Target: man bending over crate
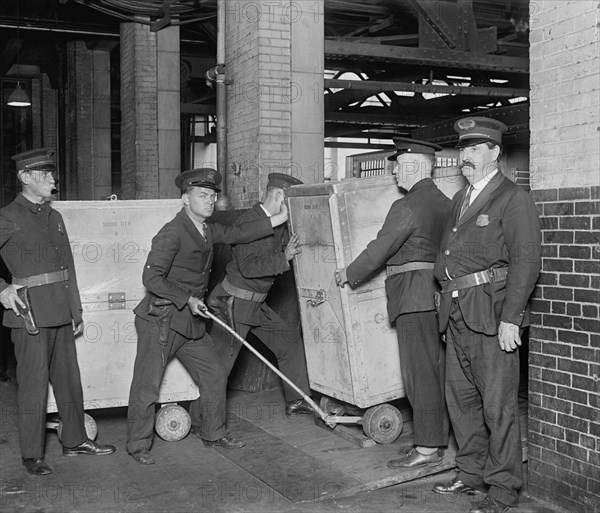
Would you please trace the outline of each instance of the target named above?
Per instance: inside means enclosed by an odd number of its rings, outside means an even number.
[[[56,168],[54,162],[54,150],[43,148],[21,153],[12,157],[16,164],[17,176],[23,188],[14,201],[0,210],[0,253],[12,277],[10,285],[0,278],[0,301],[5,308],[3,323],[10,328],[17,362],[16,373],[18,386],[19,434],[22,461],[28,473],[39,476],[51,474],[53,470],[44,462],[44,451],[48,382],[52,383],[63,428],[61,438],[65,456],[113,454],[115,447],[111,445],[100,445],[87,438],[84,421],[83,396],[74,338],[83,332],[82,309],[70,245],[62,216],[49,205],[56,185]]]
[[[226,425],[226,373],[210,336],[206,331],[203,298],[207,288],[213,256],[213,243],[230,244],[250,241],[273,234],[273,228],[287,221],[287,208],[283,207],[278,215],[237,226],[207,225],[204,221],[213,214],[221,177],[220,172],[210,168],[200,168],[183,172],[174,181],[182,193],[183,209],[154,236],[141,279],[148,292],[134,311],[138,339],[134,373],[129,396],[127,451],[139,464],[148,465],[156,462],[149,452],[152,445],[155,407],[166,365],[174,356],[182,363],[200,389],[199,407],[191,412],[192,425],[200,426],[200,434],[205,446],[217,446],[227,448],[241,448],[246,443],[230,437]]]
[[[280,370],[308,396],[310,393],[303,342],[297,327],[287,322],[264,302],[277,276],[290,270],[289,262],[299,251],[297,235],[293,235],[286,244],[284,240],[286,233],[284,227],[280,227],[267,237],[245,244],[237,244],[232,247],[233,258],[227,265],[225,278],[210,294],[209,305],[231,302],[231,320],[237,332],[244,338],[250,331],[258,338],[275,354]],[[236,223],[268,219],[277,214],[284,208],[285,188],[303,183],[299,180],[283,173],[269,173],[265,201],[257,203],[237,220]],[[295,390],[284,383],[284,392],[286,400],[285,412],[287,415],[308,413],[314,413],[309,405]],[[222,355],[227,374],[231,371],[242,345],[236,342],[229,348],[223,348]]]
[[[450,212],[450,201],[436,186],[431,178],[436,159],[435,152],[443,149],[436,144],[405,138],[394,138],[397,152],[387,159],[397,162],[394,170],[398,185],[407,194],[392,205],[383,225],[377,236],[349,266],[336,271],[336,281],[342,287],[346,282],[353,288],[363,283],[385,263],[388,277],[385,283],[389,320],[396,325],[402,376],[407,396],[413,410],[414,439],[415,447],[407,451],[401,450],[401,458],[392,460],[387,464],[391,468],[410,468],[441,462],[448,442],[449,421],[444,396],[444,353],[439,333],[434,302],[434,293],[437,289],[433,269],[445,222]]]

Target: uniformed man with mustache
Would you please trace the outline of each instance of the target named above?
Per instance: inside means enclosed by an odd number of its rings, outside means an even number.
[[[446,360],[446,397],[451,421],[458,447],[456,458],[458,474],[451,482],[435,484],[433,491],[442,494],[474,494],[480,491],[488,491],[483,501],[471,509],[469,513],[503,513],[518,504],[518,491],[522,484],[522,461],[518,398],[519,376],[519,348],[521,344],[521,330],[528,325],[528,302],[540,270],[541,233],[536,206],[528,193],[503,175],[497,164],[502,153],[502,134],[508,129],[502,122],[486,117],[469,117],[456,121],[455,128],[459,135],[460,166],[470,185],[453,196],[451,216],[444,233],[434,271],[442,289],[438,315],[441,331],[445,333],[447,345]]]

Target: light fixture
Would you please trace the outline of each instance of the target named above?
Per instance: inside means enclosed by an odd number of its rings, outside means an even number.
[[[30,99],[25,91],[21,86],[19,81],[16,87],[10,95],[8,99],[7,105],[15,107],[27,107],[31,106]]]
[[[9,97],[7,103],[8,106],[19,107],[27,107],[31,106],[31,102],[25,90],[21,86],[18,80],[17,85]],[[20,26],[19,9],[19,0],[17,0],[16,6],[17,22],[17,73],[20,73],[20,35],[19,30]]]

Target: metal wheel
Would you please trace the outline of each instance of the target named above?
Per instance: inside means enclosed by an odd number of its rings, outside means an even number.
[[[161,408],[156,415],[155,424],[155,429],[157,433],[163,440],[170,441],[178,441],[184,438],[189,433],[191,426],[191,418],[187,411],[181,406],[174,404],[169,404]]]
[[[364,433],[374,441],[381,444],[385,444],[393,442],[401,433],[403,426],[403,420],[402,415],[398,409],[391,405],[385,403],[370,408],[366,411],[362,421]]]
[[[84,425],[87,436],[92,441],[96,439],[97,435],[97,425],[94,419],[88,414],[84,412]],[[56,427],[58,439],[61,440],[62,431],[63,429],[63,425],[62,421],[58,421],[58,423]]]
[[[345,405],[338,401],[333,398],[325,395],[321,397],[319,406],[323,411],[329,415],[338,416],[344,415],[345,411]]]

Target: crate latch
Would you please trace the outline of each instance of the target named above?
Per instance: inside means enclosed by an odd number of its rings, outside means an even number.
[[[326,291],[322,289],[316,290],[312,289],[308,289],[302,288],[300,291],[302,296],[307,297],[306,303],[308,306],[315,307],[327,301]]]
[[[108,310],[126,309],[126,292],[119,292],[117,293],[108,293]]]

